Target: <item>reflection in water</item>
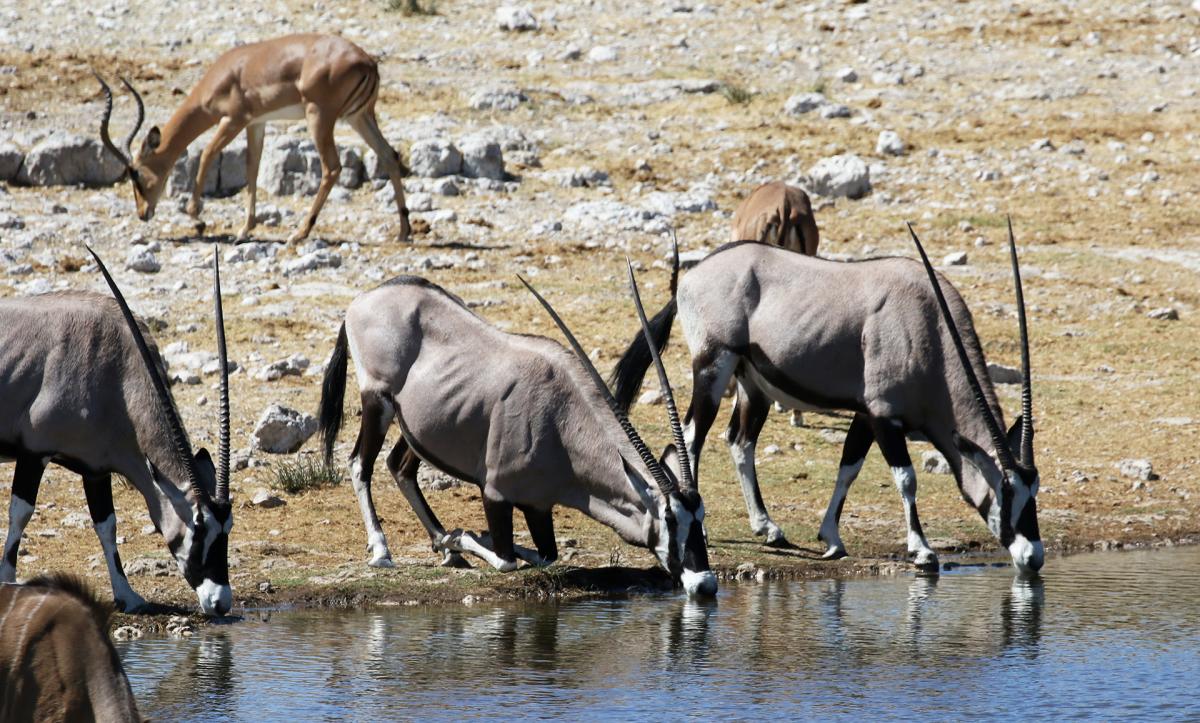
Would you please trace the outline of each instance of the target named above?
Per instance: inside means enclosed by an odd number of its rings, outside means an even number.
[[[1060,712],[1109,718],[1186,715],[1200,664],[1200,549],[1082,556],[1054,561],[1045,578],[1014,578],[1008,569],[970,568],[933,577],[731,585],[715,601],[695,602],[672,596],[567,603],[421,607],[351,612],[264,613],[239,625],[208,628],[191,640],[153,638],[119,644],[142,710],[158,720],[319,720],[419,718],[538,717],[572,719],[699,716],[749,718],[961,718],[965,716],[1042,717]],[[1020,690],[1021,696],[996,696],[997,690]]]

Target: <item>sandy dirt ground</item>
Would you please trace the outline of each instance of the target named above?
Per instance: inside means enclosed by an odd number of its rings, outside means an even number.
[[[971,307],[989,361],[1019,364],[1016,321],[1002,225],[1011,213],[1021,250],[1032,339],[1042,533],[1051,556],[1082,548],[1177,544],[1200,534],[1200,342],[1200,134],[1197,130],[1200,10],[1184,2],[903,2],[532,3],[540,29],[517,34],[498,29],[492,3],[443,0],[432,15],[403,15],[375,2],[192,2],[180,7],[117,1],[94,5],[17,1],[0,11],[0,134],[27,143],[56,130],[94,135],[101,101],[89,69],[127,74],[146,96],[149,123],[163,122],[209,61],[234,44],[301,30],[337,31],[380,57],[383,81],[378,111],[387,135],[404,153],[414,140],[492,131],[521,137],[508,151],[508,184],[460,183],[460,196],[432,195],[411,246],[394,242],[395,210],[368,186],[330,199],[309,242],[284,245],[311,199],[258,193],[282,220],[255,232],[271,248],[268,258],[224,265],[230,355],[242,368],[232,376],[234,448],[254,465],[235,473],[231,572],[237,605],[395,603],[660,585],[648,553],[622,544],[611,531],[570,510],[556,512],[557,535],[568,558],[552,569],[511,574],[440,569],[421,528],[379,461],[375,496],[398,568],[367,569],[361,519],[349,484],[282,496],[287,505],[263,510],[247,503],[255,489],[273,487],[280,456],[251,451],[251,431],[272,401],[315,414],[320,374],[349,299],[396,273],[419,273],[469,301],[483,318],[510,331],[559,336],[514,275],[526,273],[561,312],[606,372],[636,326],[621,271],[625,253],[638,262],[648,307],[666,301],[668,226],[676,228],[683,251],[713,248],[727,239],[731,209],[758,182],[795,179],[822,157],[853,152],[870,164],[873,191],[862,200],[814,197],[825,256],[914,255],[902,222],[913,221],[934,258],[965,250],[968,263],[944,268]],[[132,243],[158,243],[159,273],[117,273],[137,313],[158,321],[157,342],[214,350],[207,264],[215,242],[228,255],[245,206],[242,194],[205,202],[210,236],[194,237],[177,197],[166,198],[152,223],[137,221],[129,188],[0,187],[0,211],[21,219],[21,228],[0,229],[2,296],[65,288],[102,289],[100,277],[82,261],[86,241],[119,268]],[[904,569],[904,513],[884,461],[873,451],[847,502],[841,530],[852,558],[823,563],[815,535],[832,487],[847,418],[813,413],[799,430],[773,412],[759,446],[759,471],[766,505],[798,550],[767,549],[751,534],[732,463],[718,435],[728,416],[727,401],[702,462],[712,561],[725,575],[849,575]],[[87,513],[79,479],[56,469],[47,475],[22,549],[19,576],[66,568],[108,587],[98,541],[77,513]],[[921,473],[919,503],[926,533],[946,562],[959,553],[1001,557],[998,545],[946,475]],[[118,483],[115,493],[125,564],[168,557],[136,490]],[[215,376],[174,387],[194,443],[215,446]],[[448,526],[484,528],[477,489],[458,487],[426,494]],[[716,209],[611,219],[584,213],[602,202],[632,209],[658,208],[659,194],[710,201]],[[194,606],[195,598],[177,574],[133,574],[132,583],[148,600]],[[849,119],[784,113],[788,97],[813,90],[850,109]],[[266,383],[254,377],[259,367],[295,353],[311,360],[310,373]],[[692,392],[686,348],[677,332],[665,360],[682,401]],[[514,110],[473,109],[471,96],[493,87],[518,89],[525,99]],[[637,405],[633,420],[657,446],[669,438],[662,406]],[[318,248],[338,254],[341,266],[284,276],[285,265]],[[358,404],[352,385],[337,457],[345,460],[354,437]],[[560,179],[585,166],[607,173],[610,185],[569,187]],[[1154,479],[1131,480],[1116,469],[1122,459],[1150,460]],[[904,156],[876,152],[882,130],[895,130],[908,146]],[[125,135],[133,104],[119,99],[113,135]],[[1009,419],[1018,408],[1018,386],[997,387]],[[409,179],[411,196],[430,191],[430,179]],[[306,135],[299,124],[272,133]],[[363,147],[347,128],[338,139]],[[1147,315],[1173,308],[1174,321]],[[316,455],[315,437],[299,454]]]

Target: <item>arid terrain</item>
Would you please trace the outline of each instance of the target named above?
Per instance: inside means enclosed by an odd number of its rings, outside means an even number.
[[[871,192],[860,200],[813,195],[824,257],[914,256],[903,223],[912,220],[935,261],[965,251],[966,262],[942,267],[970,305],[989,362],[1018,365],[1017,329],[1003,223],[1011,215],[1021,253],[1032,344],[1042,534],[1052,555],[1090,547],[1175,544],[1200,534],[1200,101],[1200,6],[1185,2],[773,2],[530,3],[536,30],[502,31],[493,3],[442,0],[431,14],[402,14],[377,1],[136,3],[116,0],[94,5],[19,0],[0,9],[0,139],[27,151],[53,131],[95,137],[102,103],[92,71],[129,77],[147,100],[147,126],[163,122],[210,61],[232,45],[301,30],[341,33],[381,59],[379,113],[386,135],[404,156],[416,141],[486,135],[504,146],[506,182],[455,178],[458,196],[420,176],[406,181],[419,232],[408,246],[394,242],[396,216],[387,189],[337,189],[307,242],[285,245],[312,199],[260,190],[256,245],[234,245],[245,196],[207,199],[208,237],[194,237],[179,194],[166,197],[151,223],[137,221],[129,187],[0,187],[0,296],[104,287],[82,246],[88,242],[109,262],[136,312],[151,321],[165,354],[215,350],[208,267],[215,242],[222,257],[232,380],[234,450],[244,466],[233,475],[232,583],[237,604],[403,602],[572,590],[606,576],[577,576],[572,568],[651,567],[652,557],[574,511],[555,512],[564,561],[546,572],[445,571],[380,460],[375,493],[397,568],[367,569],[361,518],[349,483],[281,497],[287,504],[266,510],[248,503],[290,456],[252,451],[252,429],[271,402],[315,414],[323,367],[349,299],[395,274],[418,273],[464,298],[485,319],[507,330],[560,336],[515,276],[523,273],[553,302],[606,373],[637,326],[622,273],[626,253],[637,263],[648,308],[666,302],[671,227],[685,253],[714,248],[728,239],[731,210],[755,185],[775,178],[805,184],[811,167],[823,158],[852,153],[869,165]],[[773,412],[759,446],[759,471],[767,508],[800,550],[761,547],[750,532],[732,464],[720,438],[726,408],[706,447],[703,488],[713,563],[731,576],[744,562],[771,575],[844,575],[895,569],[904,552],[903,508],[882,458],[873,451],[847,502],[841,529],[852,558],[820,562],[816,531],[831,492],[847,418],[810,413],[799,430]],[[54,468],[44,482],[18,568],[20,577],[57,569],[77,571],[107,592],[107,575],[77,478]],[[136,491],[119,483],[115,492],[123,557],[135,588],[149,600],[195,605],[183,579],[152,561],[169,556]],[[918,472],[924,531],[946,562],[958,551],[1006,556],[947,475]],[[172,389],[195,444],[216,446],[215,374]],[[456,487],[425,494],[448,527],[484,528],[477,489]],[[682,404],[692,391],[686,347],[677,331],[665,359]],[[662,405],[636,405],[633,420],[656,447],[669,439]],[[303,373],[263,382],[260,370],[297,354],[311,362]],[[344,461],[354,440],[358,402],[351,386],[337,457]],[[130,97],[118,96],[112,135],[123,138],[135,115]],[[826,100],[808,113],[785,112],[791,97],[816,91]],[[162,267],[148,274],[125,266],[135,243]],[[906,148],[898,155],[876,148],[881,131],[896,132]],[[272,126],[267,143],[308,134],[299,124]],[[1018,408],[1018,385],[997,387],[1010,421]],[[1119,472],[1121,460],[1149,461],[1149,480]],[[338,140],[365,153],[363,141],[344,128]],[[299,454],[317,455],[314,437]]]

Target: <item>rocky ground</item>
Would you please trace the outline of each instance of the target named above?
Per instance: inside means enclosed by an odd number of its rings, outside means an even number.
[[[1097,545],[1171,544],[1200,533],[1199,455],[1200,133],[1195,127],[1200,56],[1200,5],[1182,2],[1081,2],[1068,7],[1022,2],[648,2],[536,3],[523,7],[445,0],[430,14],[403,15],[375,2],[192,2],[180,7],[112,1],[82,9],[55,0],[10,4],[0,11],[0,256],[0,294],[103,287],[82,247],[90,243],[114,268],[136,312],[150,320],[178,381],[173,390],[195,442],[212,446],[216,424],[209,262],[214,246],[222,257],[233,376],[236,524],[231,553],[236,598],[249,604],[427,600],[554,591],[598,582],[566,568],[647,567],[651,557],[572,511],[556,514],[567,562],[559,572],[500,574],[438,569],[415,517],[389,484],[377,484],[377,500],[399,567],[392,572],[366,569],[361,522],[348,485],[294,494],[275,490],[280,464],[295,457],[257,449],[253,429],[270,405],[315,412],[322,368],[351,297],[396,273],[419,273],[448,288],[501,328],[558,336],[514,275],[524,273],[553,301],[606,370],[636,325],[620,272],[626,252],[642,267],[643,293],[654,308],[664,301],[670,228],[687,252],[703,252],[727,239],[731,208],[759,182],[784,178],[813,191],[825,257],[913,254],[902,224],[910,219],[971,306],[989,360],[1013,366],[1018,360],[1014,307],[1001,226],[1011,213],[1021,249],[1033,344],[1042,533],[1053,553]],[[149,124],[163,121],[212,59],[234,44],[301,30],[337,31],[379,57],[383,80],[378,111],[386,134],[419,173],[405,182],[418,233],[411,245],[397,245],[391,193],[360,139],[341,129],[344,172],[309,241],[284,244],[307,210],[318,167],[302,124],[272,126],[262,177],[255,243],[234,245],[244,206],[239,145],[223,154],[204,210],[209,236],[196,237],[182,209],[191,150],[152,223],[137,221],[129,188],[104,186],[119,170],[106,165],[94,139],[102,100],[89,69],[131,78],[147,100]],[[759,452],[764,497],[775,518],[803,549],[783,552],[760,547],[749,532],[731,464],[714,432],[704,464],[712,560],[729,574],[849,574],[891,568],[904,549],[902,510],[882,460],[872,455],[846,507],[842,533],[857,560],[815,564],[815,532],[830,492],[846,419],[812,414],[800,430],[779,413],[769,420]],[[23,549],[21,575],[67,567],[108,585],[78,481],[60,470],[48,475]],[[134,584],[149,599],[194,604],[133,489],[116,490],[124,556]],[[995,550],[993,540],[944,474],[923,474],[920,503],[926,531],[943,553]],[[453,486],[427,492],[441,518],[452,526],[484,527],[476,490]],[[681,399],[691,395],[686,349],[677,339],[666,358]],[[633,417],[649,438],[666,441],[663,407],[646,404]],[[134,106],[119,96],[113,124],[118,139],[131,127]],[[998,387],[1010,416],[1017,407],[1016,386]],[[337,453],[344,458],[354,437],[352,416]]]

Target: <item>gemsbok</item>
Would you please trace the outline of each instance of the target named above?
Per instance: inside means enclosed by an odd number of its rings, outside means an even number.
[[[9,723],[52,721],[100,721],[117,723],[142,721],[121,661],[108,636],[111,607],[101,602],[81,580],[67,575],[53,575],[36,578],[22,585],[0,583],[0,719]]]
[[[819,242],[819,234],[808,195],[802,190],[778,181],[760,185],[738,205],[733,215],[730,242],[755,241],[776,246],[811,256],[816,255]]]
[[[136,100],[139,115],[133,131],[125,138],[125,153],[118,149],[109,136],[108,126],[112,111],[112,90],[97,73],[106,101],[99,134],[104,147],[123,163],[132,186],[139,219],[150,221],[177,160],[197,137],[216,125],[216,132],[201,154],[194,187],[186,210],[202,234],[205,226],[199,218],[206,173],[223,148],[246,130],[247,217],[237,237],[245,240],[255,225],[256,184],[267,122],[305,120],[321,161],[323,176],[307,217],[289,241],[306,239],[342,170],[333,134],[337,120],[344,118],[376,154],[393,187],[400,221],[399,240],[406,241],[411,233],[401,178],[409,172],[381,132],[374,111],[381,79],[376,61],[356,44],[334,35],[295,34],[240,46],[218,57],[163,127],[151,126],[136,156],[130,149],[145,117],[141,96],[125,78],[120,79]]]
[[[952,284],[933,270],[913,232],[925,268],[908,258],[886,258],[837,263],[754,243],[728,244],[701,261],[681,282],[677,296],[651,322],[651,335],[660,351],[666,345],[676,309],[691,353],[694,387],[685,427],[689,457],[697,467],[703,442],[718,412],[721,393],[733,376],[738,386],[735,408],[726,436],[746,502],[752,531],[776,546],[787,542],[762,503],[755,467],[755,447],[772,399],[792,408],[832,408],[853,411],[833,494],[818,533],[828,559],[847,555],[838,528],[845,497],[873,442],[877,441],[902,497],[908,530],[907,545],[917,567],[935,569],[939,562],[923,533],[916,507],[917,482],[905,438],[928,440],[947,459],[964,499],[977,510],[1021,571],[1037,571],[1045,557],[1037,520],[1038,473],[1034,463],[1028,339],[1015,243],[1009,226],[1009,244],[1016,291],[1023,369],[1022,414],[1007,433],[969,310]],[[635,338],[617,368],[616,400],[626,410],[646,373],[644,335]]]
[[[185,580],[196,591],[201,609],[207,614],[225,614],[231,607],[227,549],[232,520],[229,492],[229,408],[227,363],[217,262],[214,254],[214,287],[218,356],[221,367],[218,469],[205,449],[194,454],[165,380],[165,369],[156,347],[151,346],[99,256],[91,252],[116,301],[94,293],[72,292],[0,300],[0,459],[16,460],[9,512],[9,526],[0,568],[0,582],[14,581],[21,535],[31,519],[44,470],[51,461],[81,476],[90,516],[102,546],[116,604],[128,613],[147,609],[147,602],[131,588],[119,558],[111,482],[113,472],[126,479],[142,494],[156,529],[164,536]]]
[[[325,374],[319,416],[327,462],[342,421],[348,357],[353,356],[362,403],[361,427],[350,460],[350,473],[366,528],[371,566],[392,566],[391,556],[370,495],[373,467],[393,419],[402,435],[387,458],[388,468],[446,564],[464,564],[460,552],[472,553],[502,572],[516,569],[519,557],[535,565],[558,558],[551,511],[556,504],[574,508],[613,529],[625,542],[652,550],[659,564],[691,595],[714,595],[718,584],[708,565],[703,503],[691,481],[690,466],[676,461],[683,439],[666,374],[659,374],[677,443],[667,447],[661,461],[655,457],[624,414],[573,335],[548,302],[526,283],[567,339],[575,356],[548,338],[502,332],[476,315],[458,298],[419,276],[400,276],[356,298],[349,306]],[[447,533],[418,488],[416,474],[421,461],[448,474],[480,486],[490,540],[460,529]],[[513,507],[522,510],[537,552],[513,545]]]

